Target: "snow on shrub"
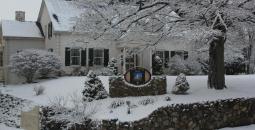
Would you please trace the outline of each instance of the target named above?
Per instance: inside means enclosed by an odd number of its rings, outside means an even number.
[[[95,73],[92,72],[91,71],[87,77],[88,78],[85,82],[85,86],[83,92],[82,91],[83,96],[83,100],[85,101],[92,102],[90,101],[97,100],[107,98],[108,95],[101,81],[97,76]]]
[[[177,94],[186,94],[187,90],[189,90],[190,89],[189,84],[186,78],[185,74],[181,73],[176,79],[175,85],[173,86],[172,93]]]
[[[164,100],[167,101],[171,101],[171,97],[170,96],[166,96]]]
[[[113,101],[110,105],[109,108],[114,109],[115,109],[124,105],[125,105],[125,101],[123,100],[117,100]]]
[[[43,78],[47,78],[49,74],[58,70],[61,68],[61,63],[60,58],[53,53],[51,52],[46,51],[42,51],[40,52],[41,56],[40,55],[41,59],[41,62],[40,60],[41,68],[40,67],[39,72]]]
[[[68,99],[62,96],[57,96],[52,99],[49,99],[49,102],[51,103],[49,103],[51,107],[58,111],[61,111],[65,109],[67,105],[68,100],[66,100]]]
[[[201,67],[200,63],[199,63],[194,59],[190,59],[184,60],[181,56],[177,55],[173,56],[175,57],[172,57],[169,63],[169,74],[173,75],[177,75],[181,73],[183,73],[189,75],[201,74],[202,73],[201,71]]]
[[[44,76],[46,76],[51,72],[55,70],[60,68],[61,66],[59,58],[51,52],[43,51],[45,50],[29,49],[25,49],[20,52],[16,53],[15,54],[11,56],[10,61],[10,65],[9,65],[12,72],[16,73],[19,76],[25,77],[27,83],[32,83],[35,76],[38,72],[42,74]]]
[[[145,106],[149,104],[152,104],[156,101],[152,98],[146,98],[144,99],[140,101],[139,100],[139,104],[140,104]]]
[[[118,73],[117,60],[118,59],[112,58],[111,58],[108,64],[108,67],[112,73],[112,74],[117,75]]]
[[[35,93],[36,96],[42,95],[44,93],[45,89],[45,87],[41,85],[37,85],[33,87],[35,88],[33,89]]]

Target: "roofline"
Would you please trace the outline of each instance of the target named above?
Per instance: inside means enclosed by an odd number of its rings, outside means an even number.
[[[45,3],[45,0],[42,0],[42,1],[39,13],[37,20],[38,22],[42,19],[41,18],[43,11]]]

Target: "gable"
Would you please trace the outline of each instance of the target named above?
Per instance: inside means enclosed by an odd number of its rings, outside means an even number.
[[[81,9],[78,9],[74,3],[73,1],[59,0],[43,0],[40,11],[38,19],[38,21],[42,21],[43,16],[45,12],[43,11],[46,9],[50,19],[49,23],[50,22],[52,22],[53,26],[53,30],[56,32],[71,32],[76,22],[75,23],[75,18],[79,16],[81,13]]]

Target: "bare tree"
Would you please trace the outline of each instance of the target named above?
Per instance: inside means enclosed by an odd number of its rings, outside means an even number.
[[[161,41],[173,36],[183,37],[187,39],[195,40],[208,45],[210,49],[209,50],[210,62],[208,81],[208,88],[222,89],[225,87],[224,70],[224,43],[227,41],[226,36],[235,32],[244,22],[254,27],[255,23],[255,10],[253,6],[254,0],[243,0],[239,1],[233,0],[173,0],[170,1],[166,0],[153,0],[146,3],[139,0],[138,4],[134,3],[121,3],[116,0],[78,0],[78,4],[81,8],[85,8],[85,11],[77,21],[76,31],[81,33],[92,32],[88,34],[95,39],[103,38],[107,37],[113,41],[120,41],[124,39],[134,39],[134,35],[142,39],[145,43],[141,49],[133,53],[138,53],[144,49],[152,46],[156,46],[161,43]],[[220,19],[220,23],[225,27],[216,25],[218,19]],[[228,27],[228,33],[226,30]]]

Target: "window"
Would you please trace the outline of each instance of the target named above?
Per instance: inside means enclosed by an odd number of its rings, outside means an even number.
[[[104,50],[102,49],[94,49],[94,65],[100,66],[104,65]]]
[[[128,70],[134,67],[135,67],[135,55],[134,54],[132,55],[126,56],[126,70]]]
[[[70,58],[71,56],[71,65],[80,65],[81,56],[80,49],[71,49]]]
[[[171,51],[171,57],[175,57],[173,56],[178,55],[185,60],[188,58],[188,52],[186,51],[180,50],[182,51]]]

